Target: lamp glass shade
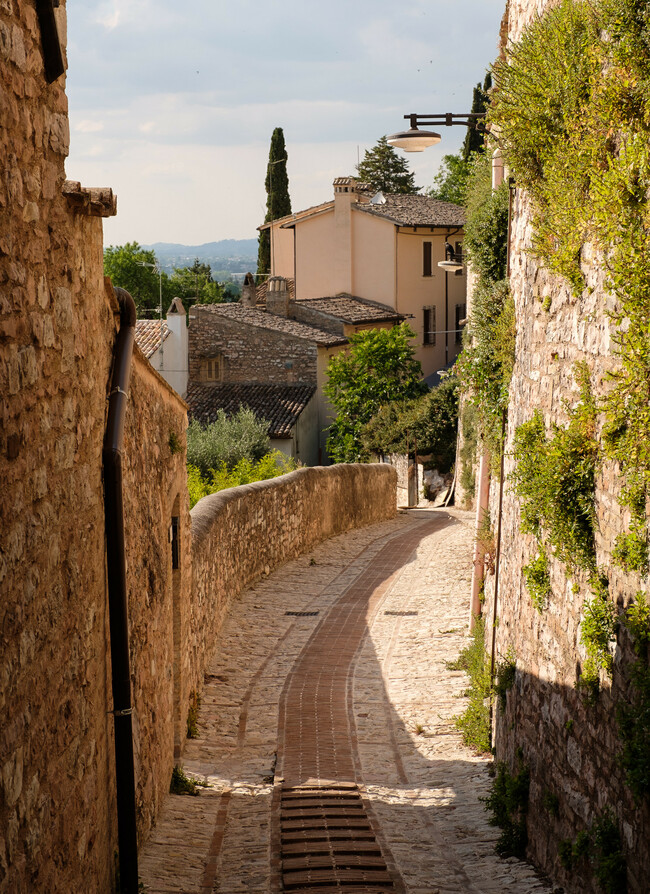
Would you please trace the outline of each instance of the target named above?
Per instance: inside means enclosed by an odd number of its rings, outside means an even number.
[[[387,139],[388,144],[394,147],[402,149],[408,152],[420,152],[427,148],[440,142],[441,138],[440,134],[430,131],[423,131],[416,127],[408,130],[390,135]]]

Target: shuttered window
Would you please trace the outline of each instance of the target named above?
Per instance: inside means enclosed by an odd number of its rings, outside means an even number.
[[[435,345],[436,339],[436,331],[435,310],[435,306],[423,307],[423,345]]]

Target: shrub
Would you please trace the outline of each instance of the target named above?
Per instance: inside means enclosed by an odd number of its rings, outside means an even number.
[[[595,476],[599,450],[595,434],[596,409],[590,387],[588,372],[584,366],[576,365],[574,374],[580,386],[580,401],[569,412],[569,423],[564,427],[553,424],[551,437],[547,437],[541,414],[537,410],[530,421],[519,426],[515,434],[514,449],[515,469],[511,476],[522,507],[522,529],[536,536],[540,541],[544,532],[556,556],[573,569],[582,568],[595,572],[595,549],[594,536],[595,514],[594,498]]]
[[[470,685],[465,694],[469,697],[469,704],[463,713],[454,721],[462,736],[463,742],[481,752],[489,752],[491,743],[489,699],[491,691],[490,669],[485,650],[485,619],[480,615],[475,621],[468,645],[464,647],[456,661],[447,666],[453,670],[465,670],[470,678]]]
[[[455,368],[468,402],[475,407],[478,427],[492,456],[499,457],[501,447],[502,415],[508,404],[508,391],[514,363],[515,338],[514,305],[509,289],[508,282],[494,283],[484,282],[475,288],[469,324],[465,338],[466,344],[456,364]]]
[[[541,613],[547,605],[552,592],[551,587],[548,557],[542,544],[536,557],[522,569],[527,588],[530,594],[533,604],[537,611]]]
[[[483,800],[486,808],[492,815],[489,821],[490,825],[497,826],[502,830],[496,845],[496,852],[503,857],[513,856],[524,859],[527,841],[526,815],[528,806],[530,779],[528,768],[522,766],[516,774],[511,774],[504,763],[499,763],[488,796]]]
[[[393,401],[382,406],[361,431],[361,440],[365,450],[381,454],[413,452],[416,447],[419,455],[431,455],[431,464],[442,473],[449,471],[455,460],[458,417],[458,380],[453,376],[448,376],[428,394],[407,402]]]
[[[223,410],[219,410],[213,423],[203,426],[195,419],[190,422],[187,433],[187,464],[197,467],[205,479],[212,470],[224,465],[231,470],[240,460],[247,458],[254,462],[262,458],[269,450],[268,422],[257,418],[251,409],[240,407],[237,413],[229,418]]]

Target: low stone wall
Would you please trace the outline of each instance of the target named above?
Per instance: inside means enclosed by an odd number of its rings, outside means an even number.
[[[317,543],[348,530],[392,518],[396,513],[396,471],[388,465],[370,464],[341,464],[329,467],[303,468],[282,477],[226,490],[203,498],[192,510],[192,617],[188,626],[186,646],[192,666],[189,673],[197,690],[203,684],[203,673],[232,600],[250,584],[283,563],[304,553]]]

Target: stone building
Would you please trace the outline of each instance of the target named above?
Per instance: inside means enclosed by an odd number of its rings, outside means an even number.
[[[292,283],[281,277],[273,277],[258,290],[250,283],[244,286],[242,301],[234,304],[194,305],[190,319],[189,342],[189,378],[188,401],[192,415],[206,422],[213,420],[219,408],[237,407],[237,400],[266,418],[271,414],[283,419],[280,426],[269,430],[281,450],[309,465],[321,464],[327,461],[325,447],[327,429],[334,415],[323,393],[329,359],[346,346],[350,334],[362,329],[392,327],[404,318],[387,306],[346,295],[312,301],[292,299]],[[309,386],[314,392],[305,403],[302,391],[297,403],[298,386]]]
[[[106,572],[102,450],[114,345],[121,320],[113,288],[103,277],[102,217],[116,213],[116,200],[110,189],[88,189],[64,178],[69,133],[64,83],[66,4],[6,2],[0,5],[0,152],[3,162],[0,196],[0,384],[2,416],[0,442],[0,890],[10,892],[111,891],[116,847],[115,780]],[[190,539],[184,448],[187,411],[184,403],[135,348],[122,452],[131,644],[137,818],[139,835],[146,835],[166,791],[196,675],[190,678],[190,656],[180,652],[180,638],[186,629]],[[174,557],[168,534],[174,519],[178,548]]]

